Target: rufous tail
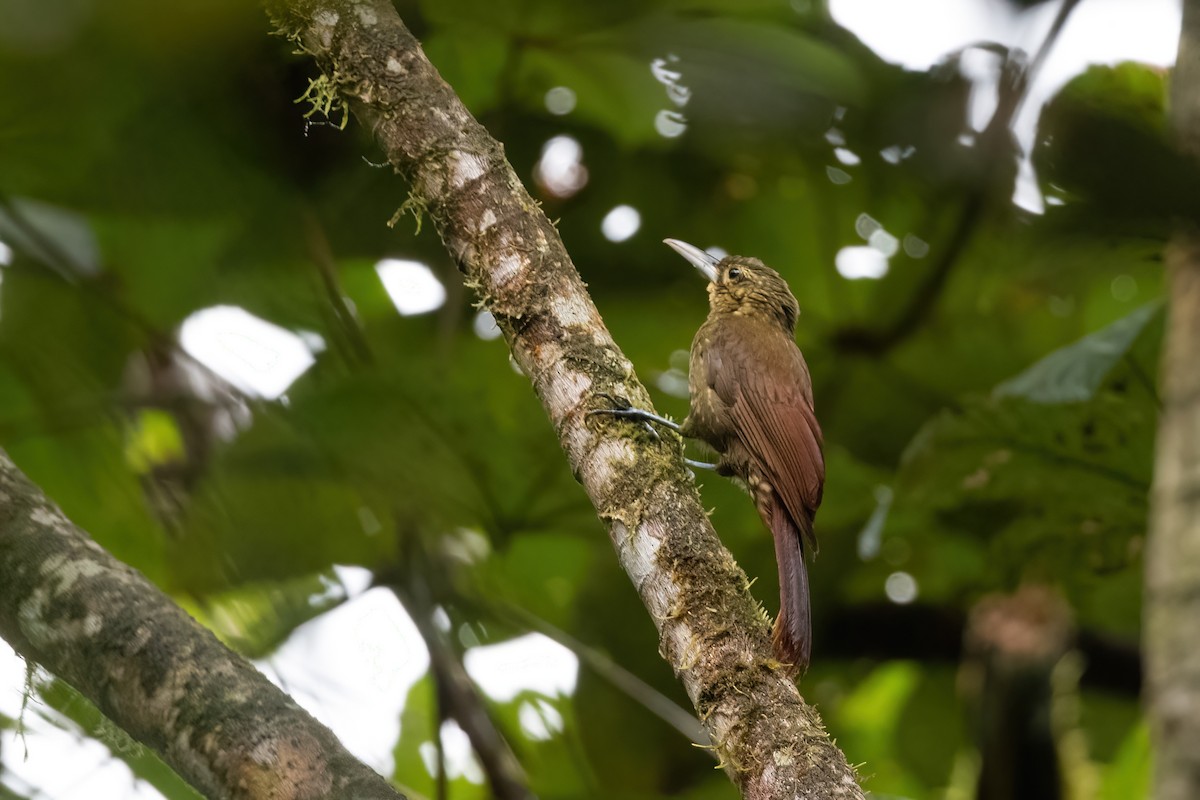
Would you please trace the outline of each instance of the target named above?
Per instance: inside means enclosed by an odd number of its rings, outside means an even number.
[[[808,576],[803,549],[803,534],[780,502],[773,502],[770,514],[769,525],[772,532],[779,572],[780,594],[780,607],[773,630],[773,645],[776,658],[783,663],[792,665],[801,673],[808,669],[811,653],[811,620]]]

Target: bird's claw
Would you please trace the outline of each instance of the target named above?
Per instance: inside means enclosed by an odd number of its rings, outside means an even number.
[[[597,392],[595,397],[609,400],[615,408],[609,409],[593,409],[588,411],[587,415],[610,413],[632,409],[632,404],[627,398],[616,396],[606,392]]]
[[[639,421],[644,429],[655,439],[660,439],[659,434],[652,423],[660,424],[678,433],[679,425],[672,421],[650,412],[635,408],[627,399],[600,392],[595,396],[606,398],[614,404],[615,408],[587,410],[586,416],[602,414],[630,419]]]

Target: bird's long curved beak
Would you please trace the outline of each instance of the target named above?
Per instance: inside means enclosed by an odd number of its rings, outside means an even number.
[[[715,282],[717,278],[716,266],[720,259],[692,245],[677,239],[665,239],[664,242],[690,263],[711,282]]]

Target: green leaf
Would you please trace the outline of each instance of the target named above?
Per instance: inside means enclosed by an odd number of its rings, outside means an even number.
[[[620,44],[610,40],[578,42],[576,46],[559,49],[529,48],[522,52],[518,77],[527,106],[541,110],[544,106],[544,94],[553,87],[564,86],[575,92],[576,104],[572,116],[598,127],[626,146],[662,141],[655,129],[655,117],[667,104],[662,88],[652,77],[648,61]]]
[[[125,450],[126,458],[132,470],[139,474],[146,474],[158,466],[185,458],[185,447],[175,418],[169,413],[158,410],[144,410],[137,413],[130,427]]]
[[[493,586],[495,591],[519,607],[525,608],[558,627],[572,627],[578,595],[599,559],[609,557],[597,544],[597,539],[588,540],[576,535],[528,533],[514,539],[510,546],[482,564],[473,580],[484,586]]]
[[[723,99],[739,102],[747,98],[764,98],[769,91],[797,92],[848,105],[860,105],[866,100],[868,89],[865,78],[858,65],[839,48],[797,28],[751,20],[713,17],[654,23],[663,25],[662,36],[678,51],[684,82],[689,84],[693,78],[712,87]],[[747,73],[755,74],[757,85],[746,85],[741,76]],[[734,63],[740,64],[737,69],[730,69]]]
[[[327,575],[314,575],[275,583],[259,583],[240,587],[205,598],[203,605],[188,608],[189,612],[233,649],[247,658],[256,659],[269,656],[300,626],[343,603],[346,599],[345,593],[335,579]]]
[[[1124,63],[1114,66],[1094,65],[1068,83],[1046,106],[1039,121],[1033,162],[1050,193],[1062,199],[1086,201],[1096,221],[1110,230],[1115,226],[1129,230],[1164,230],[1175,215],[1196,213],[1197,205],[1193,190],[1199,173],[1193,159],[1185,158],[1171,145],[1167,133],[1165,70],[1137,63]],[[1120,169],[1097,169],[1098,164],[1120,164]]]
[[[1098,576],[1125,569],[1137,560],[1145,530],[1158,405],[1153,386],[1153,362],[1161,337],[1161,314],[1153,303],[1074,344],[1051,354],[985,398],[967,398],[955,409],[942,412],[919,431],[903,455],[889,532],[910,536],[917,552],[928,551],[929,569],[917,579],[934,583],[958,580],[960,592],[972,582],[935,569],[934,543],[948,536],[960,545],[968,543],[987,554],[988,586],[1008,587],[1018,580],[1039,577],[1063,584],[1074,601],[1086,607],[1113,607],[1110,601],[1096,605],[1104,587],[1123,586],[1116,596],[1127,597],[1129,587],[1111,580],[1102,587],[1094,586]],[[1137,630],[1136,612],[1130,609],[1098,619],[1100,625],[1121,630]]]
[[[1073,344],[1055,351],[1020,374],[998,385],[993,394],[997,397],[1022,397],[1037,403],[1059,404],[1091,400],[1113,368],[1126,356],[1136,340],[1163,308],[1159,301],[1141,307],[1125,317]]]
[[[1103,800],[1138,800],[1149,797],[1150,783],[1153,756],[1148,725],[1143,721],[1134,728],[1121,746],[1114,761],[1105,771],[1099,797]]]
[[[930,512],[940,528],[991,542],[996,559],[992,566],[1008,578],[1036,571],[1047,577],[1073,574],[1067,567],[1085,566],[1093,570],[1111,570],[1128,564],[1137,551],[1129,543],[1145,531],[1155,413],[1128,398],[1106,393],[1085,404],[1047,406],[1019,398],[966,401],[960,410],[945,412],[921,430],[906,453],[901,467],[897,510]]]
[[[219,303],[220,268],[235,235],[244,223],[236,219],[157,216],[141,214],[103,217],[96,221],[96,227],[107,265],[120,280],[125,301],[146,312],[147,318],[165,330],[177,325],[191,312],[206,305]]]
[[[504,78],[503,69],[511,47],[508,40],[499,36],[494,28],[470,28],[456,27],[444,32],[436,31],[423,42],[423,49],[444,79],[452,86],[465,105],[477,116],[489,111],[499,102]]]
[[[836,713],[836,726],[839,744],[855,754],[855,760],[866,765],[862,774],[870,776],[863,787],[874,793],[879,792],[916,797],[923,787],[896,756],[895,741],[903,735],[900,726],[910,699],[920,686],[922,679],[921,667],[911,661],[893,661],[878,666],[856,686],[840,705]]]
[[[87,221],[82,215],[53,205],[26,198],[15,198],[8,207],[0,203],[0,240],[9,243],[14,249],[27,253],[41,264],[53,269],[63,276],[93,275],[100,269],[100,256],[96,238]]]
[[[375,512],[363,492],[305,449],[281,449],[235,467],[225,464],[214,465],[215,474],[204,481],[189,504],[182,536],[172,543],[170,559],[178,581],[192,592],[201,592],[238,583],[293,578],[326,569],[337,563],[376,567],[392,558],[397,542],[390,517],[382,510]]]

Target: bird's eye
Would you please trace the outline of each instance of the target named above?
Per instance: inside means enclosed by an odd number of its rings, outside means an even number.
[[[740,280],[742,276],[742,272],[738,267],[733,267],[728,270],[727,275],[727,279],[734,281]]]

